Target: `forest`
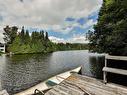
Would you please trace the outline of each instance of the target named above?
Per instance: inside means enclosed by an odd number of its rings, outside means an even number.
[[[47,53],[55,51],[72,50],[77,50],[88,49],[88,45],[86,44],[75,44],[65,43],[67,44],[61,43],[54,43],[49,40],[48,36],[48,32],[44,32],[44,30],[38,31],[32,31],[31,36],[28,30],[24,29],[24,28],[23,26],[20,32],[16,26],[10,27],[11,26],[7,26],[3,29],[4,31],[4,40],[6,43],[6,52],[11,52],[15,54],[33,53]]]
[[[94,27],[94,31],[88,31],[88,33],[89,37],[88,37],[90,41],[89,46],[90,51],[104,53],[102,52],[107,53],[113,55],[118,55],[127,56],[127,0],[103,0],[103,3],[98,16],[98,20],[96,25]]]

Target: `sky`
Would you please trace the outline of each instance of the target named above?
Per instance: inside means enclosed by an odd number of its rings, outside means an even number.
[[[47,31],[49,35],[49,39],[54,42],[61,42],[80,43],[88,43],[88,40],[86,40],[85,35],[85,33],[89,30],[93,29],[93,25],[97,23],[98,13],[100,8],[102,4],[102,0],[0,0],[0,42],[3,42],[3,34],[2,36],[3,31],[3,27],[4,27],[7,25],[12,26],[14,25],[19,27],[19,29],[23,26],[31,32],[35,30],[42,30]]]

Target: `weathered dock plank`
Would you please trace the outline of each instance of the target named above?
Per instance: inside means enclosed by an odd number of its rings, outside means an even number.
[[[77,75],[79,74],[74,74],[72,75],[58,85],[53,87],[54,88],[50,90],[44,95],[127,95],[127,87],[122,86],[113,84],[105,84],[101,81],[97,79],[88,77],[87,76]]]

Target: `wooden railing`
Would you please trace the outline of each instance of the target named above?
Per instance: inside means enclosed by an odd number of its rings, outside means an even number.
[[[107,82],[107,72],[118,74],[125,75],[127,75],[127,70],[120,69],[116,68],[112,68],[107,66],[108,63],[107,62],[108,59],[114,60],[118,60],[127,61],[127,56],[115,56],[107,55],[106,53],[105,58],[105,67],[103,69],[103,79],[106,84]]]

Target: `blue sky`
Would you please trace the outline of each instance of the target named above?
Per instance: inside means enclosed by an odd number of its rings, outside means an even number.
[[[80,43],[84,43],[88,42],[85,38],[85,33],[90,29],[92,29],[93,25],[97,23],[98,13],[102,3],[102,0],[7,0],[3,2],[4,1],[0,0],[0,29],[1,29],[7,25],[13,26],[14,25],[18,26],[20,28],[23,26],[31,31],[38,30],[38,31],[43,29],[43,30],[48,32],[49,34],[49,38],[54,42],[61,42]],[[0,42],[2,39],[2,31],[0,34]]]

